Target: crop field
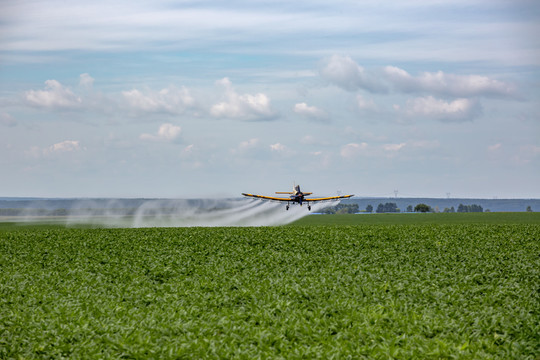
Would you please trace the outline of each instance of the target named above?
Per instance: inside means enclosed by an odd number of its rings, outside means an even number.
[[[497,213],[397,213],[375,214],[341,214],[328,216],[320,215],[307,216],[295,221],[292,225],[296,226],[317,225],[366,225],[370,224],[377,225],[398,225],[431,224],[435,225],[442,224],[457,224],[461,225],[468,224],[540,224],[540,212],[513,212]]]
[[[43,227],[21,227],[0,231],[0,359],[35,358],[114,358],[143,359],[294,358],[439,359],[540,359],[540,224],[366,224],[362,225],[287,226],[281,227],[90,229]]]

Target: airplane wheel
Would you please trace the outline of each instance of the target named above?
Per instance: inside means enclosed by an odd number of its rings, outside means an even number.
[[[311,211],[311,206],[308,206],[308,211]]]
[[[289,206],[287,204],[286,208],[287,212],[289,210]]]

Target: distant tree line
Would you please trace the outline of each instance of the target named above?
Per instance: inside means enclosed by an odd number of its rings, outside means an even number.
[[[446,213],[465,212],[484,212],[482,206],[475,204],[470,205],[466,205],[460,204],[457,210],[452,206],[451,208],[445,208],[442,212]],[[376,213],[399,213],[401,210],[398,208],[396,203],[389,202],[384,204],[381,203],[377,206]],[[414,206],[414,209],[412,205],[407,206],[406,211],[409,212],[419,212],[423,213],[432,212],[440,212],[437,206],[434,210],[431,206],[421,203]],[[366,206],[365,212],[369,213],[373,212],[373,207],[371,204]]]
[[[459,204],[457,211],[458,213],[475,212],[483,212],[483,210],[482,206],[474,204],[470,205],[467,205]]]
[[[389,203],[391,202],[383,204],[381,203],[377,206],[376,213],[395,213],[400,212],[400,209],[398,208],[396,203]],[[374,208],[370,203],[366,207],[365,212],[370,213],[372,213]]]
[[[429,212],[433,212],[433,210],[429,205],[421,203],[422,204],[417,204],[414,209],[415,212],[420,212],[424,213]]]
[[[354,214],[359,212],[359,208],[358,204],[338,204],[338,205],[330,207],[325,208],[321,210],[321,213],[326,214]]]

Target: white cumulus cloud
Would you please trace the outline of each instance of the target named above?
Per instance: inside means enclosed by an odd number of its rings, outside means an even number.
[[[286,146],[280,143],[275,143],[277,144],[271,144],[270,147],[271,151],[280,152],[282,152],[286,150]]]
[[[184,87],[180,88],[173,86],[168,87],[156,92],[154,91],[148,91],[144,93],[136,89],[133,89],[129,91],[123,91],[122,94],[128,105],[133,110],[138,111],[176,114],[180,114],[190,107],[194,106],[195,102],[188,89]]]
[[[181,131],[181,127],[168,123],[163,123],[159,128],[156,134],[149,134],[145,133],[140,135],[140,139],[145,140],[155,141],[162,142],[172,142],[178,139],[180,135]]]
[[[424,72],[415,78],[406,71],[397,67],[392,66],[388,66],[383,69],[387,79],[396,89],[405,92],[426,92],[443,95],[459,97],[482,96],[513,96],[516,90],[514,86],[485,76],[475,75],[463,75],[447,74],[441,71],[435,72]]]
[[[480,114],[481,110],[480,106],[477,101],[463,98],[461,98],[448,102],[444,100],[434,98],[433,96],[428,96],[408,100],[405,111],[408,116],[413,117],[421,117],[445,121],[453,121],[458,122],[471,120]]]
[[[241,95],[236,92],[232,85],[231,81],[227,78],[223,78],[215,83],[221,86],[225,89],[225,101],[220,102],[212,106],[210,110],[211,115],[218,118],[227,118],[245,120],[268,120],[275,116],[275,114],[271,108],[269,97],[265,94],[261,93],[253,94],[245,94]]]
[[[329,58],[324,60],[319,72],[321,77],[325,80],[346,90],[351,91],[359,89],[365,89],[372,92],[383,92],[386,90],[384,84],[379,81],[351,58],[347,56],[334,55]]]
[[[90,88],[93,86],[94,80],[88,73],[84,73],[79,76],[79,85],[86,88]]]
[[[45,83],[45,90],[31,90],[24,93],[24,98],[27,103],[32,106],[47,108],[74,108],[78,106],[82,103],[82,99],[76,95],[69,89],[56,80],[47,80]]]
[[[327,113],[322,110],[314,106],[309,106],[305,103],[298,103],[293,107],[293,111],[297,114],[298,114],[307,118],[318,120],[322,120],[327,118]]]
[[[54,144],[48,148],[49,153],[54,153],[71,152],[80,150],[80,143],[79,141],[71,140],[67,140],[62,142]]]
[[[77,152],[83,149],[80,144],[80,141],[76,140],[67,140],[60,142],[44,148],[33,146],[25,153],[34,158],[38,158],[48,157],[65,153],[70,153]]]
[[[446,73],[442,71],[432,72],[423,72],[416,76],[411,75],[405,70],[395,66],[387,66],[381,69],[366,69],[347,56],[334,55],[324,61],[319,72],[320,76],[328,82],[349,91],[354,91],[362,89],[372,92],[385,92],[390,89],[405,93],[425,93],[443,96],[464,97],[515,97],[517,92],[515,85],[480,75],[460,75]]]

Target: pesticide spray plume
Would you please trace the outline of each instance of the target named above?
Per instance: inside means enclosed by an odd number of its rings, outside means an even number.
[[[198,226],[202,227],[223,226],[270,226],[283,225],[297,220],[311,213],[306,206],[291,205],[287,212],[283,204],[246,199],[208,199],[146,200],[142,199],[132,200],[119,199],[115,200],[81,200],[73,205],[65,218],[67,226],[90,225],[109,227],[189,227]],[[312,211],[317,212],[330,204],[312,204]],[[336,205],[337,201],[329,205]]]

